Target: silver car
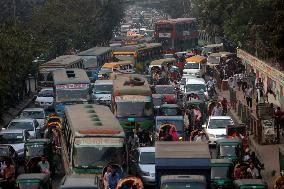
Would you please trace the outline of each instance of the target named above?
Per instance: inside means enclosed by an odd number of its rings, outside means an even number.
[[[136,149],[130,157],[130,170],[133,175],[138,175],[142,180],[145,185],[154,185],[155,183],[155,147],[140,147]]]
[[[32,119],[29,118],[25,119],[13,119],[9,124],[7,127],[7,129],[24,129],[28,131],[32,138],[40,138],[40,126],[36,119]]]
[[[40,130],[42,130],[39,132],[43,133],[45,129],[45,126],[46,116],[45,112],[43,108],[27,108],[23,110],[20,115],[20,118],[23,119],[27,118],[36,119],[40,126]]]
[[[2,129],[0,132],[0,144],[2,144],[11,145],[16,151],[20,159],[24,158],[24,145],[26,141],[30,139],[30,135],[28,131],[23,129]]]

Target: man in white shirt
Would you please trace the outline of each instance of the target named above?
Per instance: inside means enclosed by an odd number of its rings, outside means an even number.
[[[259,177],[259,171],[255,168],[253,163],[250,163],[250,165],[248,169],[246,170],[250,173],[251,173],[253,179],[258,179]]]

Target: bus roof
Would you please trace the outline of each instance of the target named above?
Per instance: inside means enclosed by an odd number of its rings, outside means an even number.
[[[193,56],[189,58],[186,59],[186,62],[198,62],[199,63],[207,60],[207,58],[206,57],[197,55],[198,56]]]
[[[90,84],[90,81],[87,75],[85,70],[81,69],[74,68],[72,69],[59,69],[54,71],[53,74],[54,85],[67,84]]]
[[[114,78],[113,91],[114,96],[129,95],[133,95],[148,96],[152,95],[151,89],[149,84],[148,84],[147,80],[143,75],[137,74],[115,74]],[[130,83],[130,78],[137,79],[145,82],[141,85],[136,85],[128,84],[129,81]]]
[[[111,51],[111,47],[94,47],[92,48],[91,48],[87,50],[83,51],[78,54],[78,56],[98,56]]]
[[[158,47],[162,47],[162,44],[160,43],[142,43],[144,44],[131,45],[127,46],[117,47],[114,48],[114,52],[113,52],[115,55],[115,52],[135,52],[139,50],[148,49]]]
[[[196,21],[196,18],[175,18],[177,19],[173,19],[161,20],[157,21],[157,24],[171,24],[182,23],[189,22],[187,23],[194,22]]]
[[[221,44],[210,44],[203,47],[207,48],[220,47],[224,46],[223,45],[223,43],[219,43]]]
[[[60,56],[52,60],[42,64],[39,67],[39,69],[48,68],[68,68],[69,64],[71,67],[71,65],[81,61],[83,61],[84,60],[80,57],[75,55],[62,55],[64,56]]]
[[[100,105],[82,104],[77,104],[75,105],[66,106],[65,109],[65,113],[66,117],[68,120],[69,125],[74,131],[76,136],[89,135],[113,135],[115,134],[124,136],[123,128],[121,127],[119,122],[107,106]]]
[[[118,65],[124,65],[133,64],[134,66],[134,62],[128,61],[117,61],[119,62],[114,62],[106,63],[101,67],[104,68],[112,68]]]
[[[174,58],[164,58],[166,59],[161,59],[155,60],[150,63],[150,65],[154,65],[152,66],[157,65],[161,65],[165,63],[169,63],[174,62],[177,60]]]

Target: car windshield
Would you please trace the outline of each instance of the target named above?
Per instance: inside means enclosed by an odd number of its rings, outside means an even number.
[[[162,111],[164,116],[175,116],[179,113],[178,112],[177,108],[163,108]]]
[[[219,64],[220,62],[220,57],[213,56],[209,56],[207,62],[213,64]]]
[[[227,127],[228,125],[232,125],[233,123],[234,122],[230,119],[211,119],[209,122],[208,128],[211,129],[223,129]]]
[[[185,68],[186,69],[199,69],[200,66],[199,63],[186,63]]]
[[[139,163],[142,164],[155,164],[155,152],[141,152],[140,157]]]
[[[22,118],[26,118],[41,119],[45,119],[45,116],[44,111],[23,111],[21,115]]]
[[[94,168],[98,166],[105,166],[107,163],[112,162],[121,162],[123,157],[123,147],[107,147],[87,146],[83,146],[77,145],[74,147],[73,158],[74,162],[73,162],[75,167],[92,168]]]
[[[220,146],[220,156],[223,157],[227,157],[231,156],[236,157],[237,155],[237,147],[235,146],[231,146],[231,145],[229,146]]]
[[[205,183],[193,182],[167,182],[169,183],[164,183],[161,185],[161,189],[188,189],[186,188],[191,189],[206,189],[207,187]]]
[[[117,108],[116,109],[117,116],[122,117],[127,116],[136,117],[151,116],[153,115],[153,111],[152,104],[151,102],[135,102],[123,101],[121,102],[117,102],[116,105]]]
[[[195,91],[202,91],[200,90],[206,91],[206,85],[204,84],[187,84],[186,87],[186,92]]]
[[[211,169],[211,178],[214,179],[224,179],[228,178],[229,172],[229,167],[213,166]]]
[[[94,85],[94,90],[95,94],[110,94],[112,93],[113,85],[109,85],[105,84],[107,85]]]
[[[16,122],[11,122],[8,126],[9,129],[25,129],[29,131],[33,131],[34,129],[33,122],[23,122],[20,121]]]
[[[36,96],[41,97],[53,97],[54,95],[53,90],[44,90],[42,91]]]
[[[39,156],[43,156],[44,154],[44,145],[36,144],[32,145],[26,145],[26,156],[33,157]]]
[[[36,189],[40,188],[40,187],[39,183],[32,180],[33,181],[29,182],[25,181],[21,183],[21,182],[17,184],[19,189]]]
[[[175,92],[176,92],[174,87],[172,86],[163,86],[161,87],[156,87],[155,90],[157,94],[175,94]]]
[[[9,144],[22,143],[24,142],[24,138],[22,134],[23,133],[0,133],[0,143],[3,144]]]

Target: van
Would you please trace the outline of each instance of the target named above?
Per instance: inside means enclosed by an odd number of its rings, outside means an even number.
[[[102,67],[98,75],[99,79],[102,79],[104,74],[110,75],[115,72],[124,73],[135,73],[134,67],[134,63],[133,62],[125,61],[118,61],[120,62],[115,62],[105,63]]]
[[[185,93],[198,92],[202,92],[202,90],[207,98],[208,96],[207,89],[205,80],[202,78],[196,78],[191,77],[187,78],[183,89],[182,89]]]
[[[98,104],[110,105],[112,93],[113,87],[113,80],[97,80],[93,85],[92,83],[93,88],[92,92],[92,96],[94,101],[100,103]]]
[[[194,75],[198,77],[204,77],[206,70],[206,63],[207,61],[206,57],[200,56],[197,55],[186,59],[186,63],[183,72],[184,75]]]

